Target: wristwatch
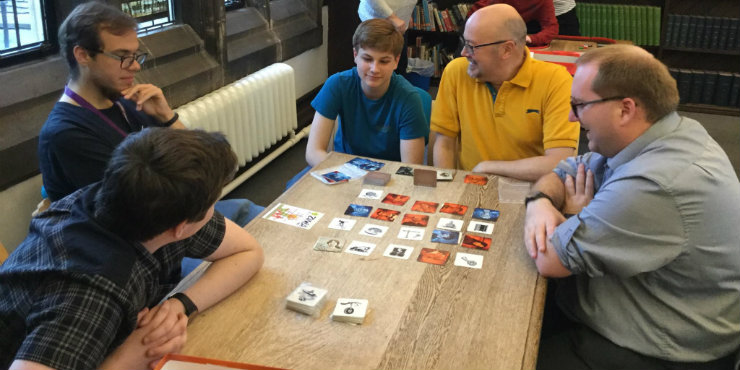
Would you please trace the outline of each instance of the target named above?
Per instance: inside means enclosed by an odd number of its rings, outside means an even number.
[[[524,203],[526,208],[528,204],[532,201],[542,198],[547,198],[550,202],[550,203],[554,205],[552,198],[548,195],[540,191],[538,192],[525,198]]]
[[[185,311],[186,316],[190,317],[193,314],[198,311],[198,308],[188,296],[181,292],[178,292],[167,298],[172,300],[173,298],[179,300],[183,304]]]

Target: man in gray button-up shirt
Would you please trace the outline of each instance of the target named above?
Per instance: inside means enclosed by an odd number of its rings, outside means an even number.
[[[567,317],[575,322],[564,333],[542,339],[539,368],[663,368],[673,366],[695,368],[729,368],[740,343],[740,228],[736,225],[740,211],[740,184],[725,153],[698,122],[678,115],[675,111],[678,100],[676,85],[664,65],[640,48],[629,46],[611,46],[587,52],[578,60],[572,88],[571,121],[579,120],[589,139],[590,153],[561,162],[553,172],[539,180],[527,200],[525,243],[541,274],[550,277],[571,277],[561,280],[556,295],[557,305]]]

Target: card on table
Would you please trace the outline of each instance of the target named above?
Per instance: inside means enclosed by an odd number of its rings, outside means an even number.
[[[296,227],[308,230],[319,221],[324,214],[319,212],[313,211],[292,206],[280,203],[278,203],[275,207],[264,215],[263,218]]]
[[[413,176],[414,171],[413,168],[406,166],[401,166],[396,172],[397,175],[409,176]]]
[[[359,234],[367,236],[378,237],[383,237],[387,231],[388,227],[380,225],[371,224],[367,224],[360,230]]]
[[[390,244],[386,249],[383,255],[387,257],[401,259],[408,259],[412,253],[414,248],[413,247],[394,244]]]
[[[369,172],[364,178],[363,183],[366,184],[380,186],[385,186],[390,180],[390,174],[386,173],[378,172]]]
[[[386,195],[386,197],[381,201],[384,203],[390,204],[398,206],[403,206],[410,198],[409,196],[396,194],[392,193],[390,193]]]
[[[376,244],[366,242],[356,241],[352,241],[349,245],[345,250],[346,253],[354,254],[364,256],[369,256],[372,252],[376,246]]]
[[[436,180],[439,181],[452,181],[454,176],[452,172],[449,170],[437,170],[436,176]]]
[[[435,213],[438,206],[438,203],[433,202],[421,201],[416,201],[412,207],[411,210],[413,211],[427,213]]]
[[[363,170],[370,171],[376,171],[383,167],[385,163],[378,162],[363,158],[357,157],[345,163],[347,163]]]
[[[368,300],[362,299],[339,298],[331,315],[332,321],[347,322],[357,324],[362,324],[366,315],[369,303]]]
[[[475,218],[490,221],[495,221],[499,218],[500,212],[497,210],[488,209],[484,208],[475,208],[472,217]]]
[[[479,185],[486,185],[488,180],[489,179],[485,176],[469,174],[465,176],[464,182]]]
[[[482,269],[483,256],[479,255],[458,252],[454,261],[454,265],[459,266],[478,269]]]
[[[344,213],[345,215],[361,217],[367,217],[372,209],[372,207],[371,206],[367,206],[354,204],[350,204]]]
[[[286,308],[309,315],[314,315],[320,311],[328,291],[321,288],[315,287],[308,283],[303,283],[292,292],[286,299]]]
[[[369,189],[362,189],[361,193],[357,196],[360,198],[367,199],[372,199],[376,200],[382,198],[383,191],[381,190]]]
[[[319,237],[314,245],[313,249],[318,251],[337,252],[341,252],[345,241],[339,238],[329,237]]]
[[[432,233],[431,242],[437,243],[452,244],[458,244],[460,237],[460,233],[456,231],[439,229],[434,229]]]
[[[332,229],[334,229],[348,231],[352,229],[356,222],[356,220],[349,219],[345,218],[334,218],[330,223],[328,227]]]
[[[471,220],[468,226],[467,231],[469,232],[473,232],[487,234],[492,234],[494,228],[494,224],[492,223],[478,222],[480,221]]]
[[[424,230],[423,228],[403,226],[400,229],[397,237],[400,239],[411,240],[423,240]]]
[[[446,262],[451,252],[436,249],[426,248],[422,248],[417,260],[421,262],[438,265],[444,265]]]
[[[439,229],[442,229],[456,231],[461,231],[464,222],[463,220],[459,220],[447,218],[440,218],[436,227]]]
[[[377,219],[379,220],[393,222],[400,214],[400,212],[398,211],[387,209],[381,208],[377,208],[373,214],[372,213],[371,218]]]
[[[437,172],[433,170],[415,169],[414,172],[414,185],[419,186],[436,187],[437,177]]]
[[[492,239],[490,238],[479,236],[466,234],[463,239],[462,246],[468,248],[484,250],[489,251]]]
[[[340,166],[318,170],[310,172],[311,175],[326,184],[332,185],[349,181],[364,176],[368,172],[352,165],[345,164]]]
[[[422,227],[426,227],[428,223],[429,217],[428,215],[412,214],[406,213],[402,220],[402,225],[411,226]]]
[[[440,212],[445,213],[453,214],[461,216],[463,216],[466,212],[468,208],[467,206],[453,203],[444,203],[444,204],[440,210]]]

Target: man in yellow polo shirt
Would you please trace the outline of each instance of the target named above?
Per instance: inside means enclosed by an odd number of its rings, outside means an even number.
[[[575,154],[579,135],[579,123],[568,122],[571,76],[562,66],[532,59],[525,45],[526,25],[514,8],[505,4],[496,4],[481,9],[473,14],[467,22],[464,34],[462,58],[458,58],[449,63],[444,71],[432,112],[431,129],[437,133],[433,150],[434,166],[454,169],[457,150],[460,165],[463,169],[533,181],[551,171],[559,161]],[[456,141],[459,135],[460,141],[459,148]]]

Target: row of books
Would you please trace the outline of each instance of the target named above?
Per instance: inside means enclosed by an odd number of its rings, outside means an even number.
[[[430,31],[451,32],[463,31],[467,15],[472,5],[464,3],[454,4],[448,9],[440,10],[435,2],[427,0],[420,0],[413,13],[409,28],[413,29]]]
[[[435,71],[433,77],[440,77],[444,68],[454,57],[453,52],[445,49],[442,43],[431,45],[422,41],[422,37],[420,36],[416,38],[414,45],[407,46],[407,53],[409,58],[417,58],[430,61],[435,65]]]
[[[731,107],[740,107],[740,73],[721,72],[705,70],[682,69],[670,68],[669,70],[671,74],[677,82],[677,86],[679,91],[680,103],[710,104],[711,105]]]
[[[691,48],[722,50],[736,50],[740,49],[740,35],[738,35],[740,27],[740,19],[736,18],[680,15],[674,14],[668,14],[664,44],[668,47]]]
[[[595,37],[604,37],[619,40],[631,40],[635,45],[650,46],[656,46],[660,44],[661,19],[661,7],[587,3],[579,2],[576,8],[580,24],[581,35]]]

